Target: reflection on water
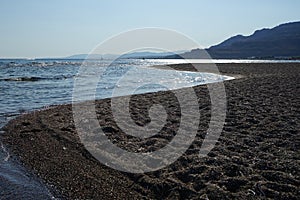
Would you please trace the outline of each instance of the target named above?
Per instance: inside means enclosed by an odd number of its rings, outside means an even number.
[[[74,78],[82,80],[81,88],[83,93],[83,100],[94,99],[95,91],[90,87],[91,83],[97,83],[96,98],[100,99],[114,96],[129,95],[134,87],[136,94],[139,93],[153,92],[161,90],[182,88],[230,78],[207,73],[184,72],[180,72],[172,70],[165,70],[146,68],[148,66],[162,64],[174,63],[174,60],[136,60],[126,59],[124,60],[118,60],[114,62],[107,68],[102,68],[111,62],[107,61],[92,62],[86,69],[85,73],[77,74],[82,63],[78,61],[62,60],[29,61],[23,60],[8,60],[0,62],[0,93],[0,127],[13,117],[19,114],[50,105],[64,104],[72,101],[72,97]],[[121,93],[113,94],[114,87],[121,87]],[[136,87],[147,83],[147,87]],[[122,81],[125,76],[127,81]],[[175,60],[179,63],[183,61]],[[99,80],[99,73],[101,76]]]

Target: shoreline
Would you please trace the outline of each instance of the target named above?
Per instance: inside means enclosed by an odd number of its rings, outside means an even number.
[[[207,95],[207,88],[203,85],[193,87],[199,99],[201,118],[198,133],[194,142],[184,155],[171,165],[158,171],[141,174],[131,174],[117,171],[107,167],[95,160],[80,143],[72,119],[71,105],[60,105],[46,110],[38,111],[17,117],[4,126],[5,133],[0,136],[11,152],[21,160],[24,165],[30,169],[48,184],[56,186],[65,198],[115,198],[119,199],[156,198],[222,198],[226,199],[242,197],[249,198],[285,198],[296,199],[300,192],[296,186],[300,184],[299,177],[299,163],[292,162],[299,158],[299,97],[297,96],[300,67],[300,63],[277,64],[271,63],[265,64],[218,64],[221,74],[230,74],[243,77],[224,82],[227,94],[228,106],[226,122],[221,136],[216,146],[207,157],[201,159],[197,156],[210,118],[210,104]],[[170,107],[167,111],[169,118],[169,122],[159,135],[148,140],[144,141],[128,137],[118,128],[112,118],[109,107],[110,99],[97,100],[97,112],[100,124],[104,126],[109,139],[123,141],[126,145],[116,142],[119,146],[137,153],[142,146],[144,151],[151,151],[161,148],[171,140],[170,133],[176,132],[178,128],[178,103],[171,92],[166,91],[139,95],[134,95],[132,101],[134,105],[131,109],[135,121],[142,125],[148,123],[147,109],[156,102]],[[176,70],[187,69],[187,64],[171,65]]]
[[[189,72],[194,72],[218,74],[218,75],[225,76],[233,77],[235,79],[246,78],[246,76],[241,74],[224,73],[222,73],[218,70],[214,69],[210,69],[211,67],[214,68],[218,68],[218,65],[229,65],[234,64],[232,65],[242,64],[240,63],[218,63],[220,64],[214,63],[194,63],[190,64],[188,63],[186,64],[174,64],[162,65],[158,65],[150,66],[150,68],[166,70],[173,70]],[[197,65],[200,65],[198,69],[197,66]],[[251,63],[252,65],[257,63]],[[228,79],[231,80],[233,79]],[[228,80],[223,80],[226,81]]]

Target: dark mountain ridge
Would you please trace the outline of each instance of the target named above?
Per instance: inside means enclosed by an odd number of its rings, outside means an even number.
[[[212,46],[206,50],[212,58],[227,59],[255,58],[283,58],[300,57],[300,22],[292,22],[290,23],[282,24],[273,28],[269,29],[263,29],[255,31],[252,35],[248,36],[238,35],[232,37],[215,46]],[[191,51],[176,57],[191,58],[208,58],[208,55],[204,53],[204,49],[195,49]]]

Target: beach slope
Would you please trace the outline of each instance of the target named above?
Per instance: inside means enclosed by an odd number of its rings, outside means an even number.
[[[73,122],[72,105],[63,105],[23,115],[11,121],[3,128],[5,132],[1,136],[1,140],[20,161],[40,177],[49,185],[55,186],[66,199],[160,199],[164,198],[172,199],[297,199],[300,195],[299,187],[300,183],[300,97],[300,63],[286,63],[268,64],[217,64],[221,73],[241,77],[234,80],[224,82],[227,97],[227,114],[224,128],[216,145],[210,153],[204,158],[199,157],[199,151],[207,130],[210,118],[210,103],[209,94],[206,86],[198,86],[194,87],[199,102],[200,118],[198,133],[190,148],[174,163],[158,171],[141,174],[134,174],[117,171],[106,166],[98,161],[84,148],[79,139]],[[110,99],[96,100],[96,112],[102,129],[115,144],[129,151],[136,152],[145,152],[154,151],[166,145],[176,135],[180,122],[180,106],[172,91],[168,91],[131,96],[131,115],[137,124],[142,125],[149,123],[148,109],[154,104],[162,104],[165,108],[168,115],[167,123],[157,135],[147,139],[141,139],[126,135],[114,122],[110,107]],[[179,70],[193,70],[190,65],[174,65],[173,68]]]

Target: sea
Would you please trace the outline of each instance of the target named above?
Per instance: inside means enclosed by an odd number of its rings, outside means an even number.
[[[82,83],[83,93],[81,101],[95,99],[101,99],[110,97],[177,89],[187,87],[220,81],[233,79],[233,77],[223,76],[216,74],[184,71],[166,70],[150,67],[156,65],[161,65],[187,63],[257,63],[280,62],[298,62],[300,61],[264,60],[192,60],[168,59],[118,59],[113,61],[109,60],[94,60],[90,61],[61,59],[0,59],[0,129],[10,120],[20,115],[36,110],[46,109],[50,106],[72,103],[72,96],[74,89],[74,83],[76,79],[88,81]],[[59,199],[53,191],[55,187],[47,185],[33,173],[27,169],[13,156],[9,152],[9,151],[0,140],[0,199]],[[89,87],[96,81],[96,88],[90,90]],[[116,88],[122,92],[115,93]]]

